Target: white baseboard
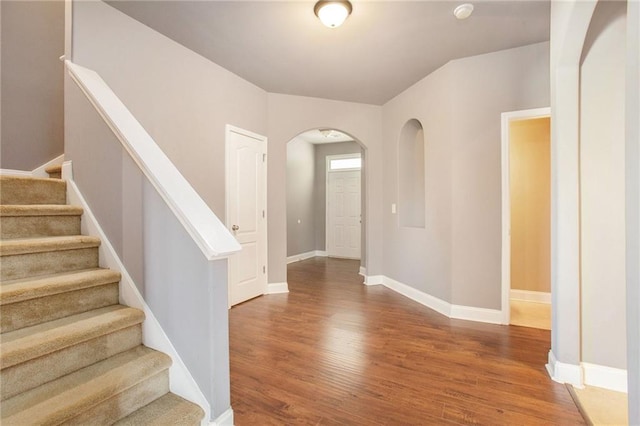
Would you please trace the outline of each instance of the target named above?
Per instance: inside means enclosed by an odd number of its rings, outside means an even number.
[[[264,294],[275,294],[288,293],[289,291],[287,282],[284,282],[280,283],[268,283],[266,293]]]
[[[578,388],[584,388],[583,373],[582,368],[578,365],[563,363],[557,360],[551,349],[548,355],[548,362],[546,366],[547,371],[551,379],[559,383],[566,383]]]
[[[503,324],[503,314],[501,310],[489,309],[459,305],[455,305],[428,294],[384,275],[370,276],[365,276],[364,285],[376,285],[381,284],[388,288],[413,300],[437,312],[450,318],[480,322],[498,324]]]
[[[119,285],[120,303],[142,310],[146,316],[142,326],[143,344],[166,354],[172,358],[172,364],[169,370],[170,378],[170,388],[172,392],[202,407],[205,412],[205,418],[210,419],[210,405],[162,328],[153,313],[144,300],[131,277],[128,273],[78,188],[73,179],[71,161],[63,162],[62,176],[67,182],[67,199],[70,204],[83,206],[84,211],[81,222],[81,229],[83,234],[99,237],[102,241],[99,250],[99,262],[101,266],[117,271],[121,273],[121,280]]]
[[[64,160],[64,155],[60,155],[44,164],[32,171],[17,170],[11,169],[0,169],[0,175],[29,177],[48,178],[49,176],[45,171],[45,169],[51,166],[56,165],[62,165]]]
[[[582,362],[582,367],[584,375],[584,383],[588,385],[624,393],[628,393],[627,380],[627,370]]]
[[[34,177],[48,178],[49,176],[45,169],[52,166],[62,165],[64,161],[64,154],[49,161],[44,164],[33,170],[32,175]]]
[[[11,169],[0,169],[0,175],[9,176],[34,177],[33,176],[32,172],[28,171],[17,170]]]
[[[460,305],[451,305],[451,313],[450,318],[481,322],[495,324],[504,324],[504,316],[501,310],[466,306]]]
[[[384,278],[386,278],[382,275],[368,276],[365,275],[364,280],[364,284],[369,286],[374,285],[378,285],[383,284]]]
[[[233,426],[234,424],[234,420],[233,411],[231,407],[224,412],[224,413],[219,416],[213,421],[209,423],[208,422],[209,426]]]
[[[551,304],[551,293],[547,292],[542,292],[525,290],[511,289],[510,292],[510,299],[515,300],[534,302],[538,303]]]
[[[451,314],[451,305],[447,302],[423,292],[407,285],[385,276],[384,275],[383,284],[384,286],[393,290],[419,303],[444,315],[450,318]]]
[[[287,264],[304,260],[311,258],[316,256],[316,251],[311,251],[307,252],[287,257]]]
[[[360,266],[359,269],[359,275],[364,276],[362,277],[366,277],[366,268],[362,266]]]
[[[287,257],[287,264],[288,264],[304,260],[315,257],[327,257],[327,253],[326,251],[314,250],[315,251],[311,251],[299,254],[294,255]]]

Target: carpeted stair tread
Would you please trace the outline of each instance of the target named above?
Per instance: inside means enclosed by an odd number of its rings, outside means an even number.
[[[114,426],[166,425],[199,425],[204,416],[204,412],[199,406],[188,401],[172,393],[168,393],[140,409],[115,423]]]
[[[59,179],[61,178],[62,170],[62,166],[60,165],[53,165],[45,168],[45,172],[48,174],[50,178],[55,179]]]
[[[77,206],[46,204],[40,205],[0,205],[0,238],[5,239],[38,238],[81,234],[81,217],[83,209]]]
[[[2,369],[46,355],[111,332],[141,323],[144,319],[144,313],[139,310],[119,305],[115,305],[106,307],[9,332],[0,334],[0,341],[2,345],[2,353],[0,353],[0,369]]]
[[[90,287],[119,282],[121,274],[108,269],[96,268],[95,269],[83,270],[66,273],[62,273],[54,274],[32,278],[27,278],[5,281],[1,283],[0,290],[0,306],[3,305],[52,295]]]
[[[23,204],[27,205],[36,204],[66,204],[66,182],[59,179],[38,178],[17,176],[10,176],[2,175],[0,178],[0,204],[7,205]]]
[[[77,423],[73,421],[85,412],[90,411],[123,393],[164,372],[168,376],[167,370],[171,364],[170,358],[166,355],[142,346],[132,349],[20,394],[4,401],[1,414],[3,425],[48,424],[59,424],[64,422]],[[116,418],[93,418],[91,423],[100,424],[120,419]],[[130,395],[128,399],[135,399],[137,395]],[[142,406],[146,404],[145,400],[141,402]],[[122,417],[130,413],[124,413]]]
[[[96,237],[78,235],[73,236],[66,236],[35,238],[27,238],[7,240],[0,241],[0,256],[7,256],[31,253],[53,252],[55,251],[81,249],[98,247],[100,244],[100,239]]]
[[[0,205],[0,217],[25,216],[64,216],[68,215],[75,216],[79,216],[83,214],[83,209],[81,206],[53,204],[19,205]]]

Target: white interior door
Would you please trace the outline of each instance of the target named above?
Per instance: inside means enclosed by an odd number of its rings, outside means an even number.
[[[361,173],[359,169],[349,171],[328,171],[327,210],[327,255],[334,257],[360,259],[361,253]]]
[[[265,293],[267,285],[266,265],[267,257],[266,208],[266,138],[231,126],[227,126],[226,139],[226,165],[227,213],[226,218],[227,225],[242,247],[241,251],[229,258],[229,305],[232,306]]]

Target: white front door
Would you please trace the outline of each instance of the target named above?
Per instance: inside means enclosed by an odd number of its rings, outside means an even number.
[[[359,259],[361,255],[361,173],[359,169],[350,171],[328,171],[327,223],[327,255],[337,257]]]
[[[229,305],[232,306],[265,293],[267,284],[266,264],[267,260],[266,195],[266,138],[231,126],[227,126],[226,137],[226,173],[227,207],[226,224],[241,245],[242,250],[229,258]]]

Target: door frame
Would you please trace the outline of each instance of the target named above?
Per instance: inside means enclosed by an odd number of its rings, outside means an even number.
[[[501,157],[502,207],[502,218],[501,271],[501,297],[501,309],[502,323],[506,325],[510,325],[510,300],[511,278],[511,222],[510,175],[510,138],[509,125],[511,121],[551,117],[551,107],[540,108],[507,112],[501,113]],[[553,183],[553,174],[550,179]]]
[[[358,153],[343,154],[331,155],[327,155],[325,161],[325,247],[326,255],[330,257],[329,248],[329,173],[335,173],[351,171],[360,171],[360,195],[361,199],[360,228],[361,235],[360,242],[360,260],[362,260],[362,235],[363,231],[362,226],[362,171],[362,152]],[[361,164],[360,168],[347,168],[332,172],[330,169],[330,164],[331,160],[342,159],[348,159],[351,158],[361,158]]]
[[[265,278],[263,294],[267,294],[268,282],[268,271],[267,267],[268,263],[268,203],[267,193],[268,189],[267,180],[268,173],[267,169],[268,163],[268,139],[267,137],[226,123],[225,130],[225,225],[231,233],[231,227],[229,211],[231,189],[229,186],[230,181],[229,176],[230,151],[229,147],[231,134],[234,133],[255,139],[261,142],[264,147],[264,163],[262,180],[264,221],[265,224],[263,237],[264,241],[262,253],[265,264]],[[227,303],[229,308],[231,308],[231,271],[228,267],[227,280],[227,292],[228,296]]]

